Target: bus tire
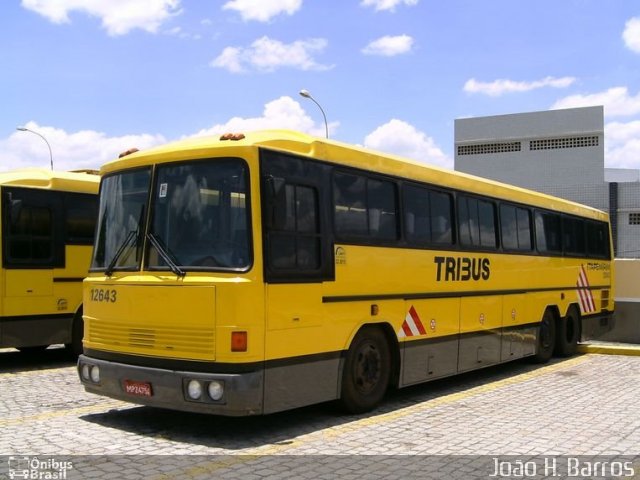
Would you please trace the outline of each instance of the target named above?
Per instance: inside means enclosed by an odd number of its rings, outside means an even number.
[[[580,324],[579,315],[575,307],[573,306],[569,308],[566,316],[560,320],[557,333],[554,353],[559,356],[566,357],[574,355],[577,350],[577,345],[580,338]]]
[[[381,329],[373,327],[367,327],[358,332],[348,351],[343,371],[340,402],[345,410],[351,413],[361,413],[369,411],[376,407],[384,396],[389,385],[391,370],[391,357],[389,345],[384,334]]]
[[[82,311],[80,310],[74,317],[73,321],[72,330],[72,334],[71,343],[65,345],[65,347],[72,356],[76,357],[83,353],[83,342],[82,344],[84,333],[84,324],[82,316]]]
[[[547,308],[545,312],[539,326],[537,341],[536,354],[532,357],[533,363],[547,363],[553,355],[556,341],[556,319],[554,314],[551,309]]]

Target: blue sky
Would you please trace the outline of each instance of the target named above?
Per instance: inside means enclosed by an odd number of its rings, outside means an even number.
[[[43,135],[50,143],[56,169],[96,168],[129,147],[144,148],[189,136],[267,128],[291,128],[324,136],[322,113],[312,101],[297,94],[302,88],[309,90],[327,114],[330,137],[452,168],[454,119],[592,105],[605,106],[605,164],[611,167],[640,168],[640,3],[636,0],[447,0],[20,0],[4,0],[0,9],[0,171],[29,166],[49,167],[49,152],[41,137],[14,129],[23,125]]]

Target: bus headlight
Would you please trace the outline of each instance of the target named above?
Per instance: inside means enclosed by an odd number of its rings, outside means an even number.
[[[95,366],[90,367],[90,377],[91,381],[95,383],[99,383],[100,381],[100,371],[99,367],[94,365]]]
[[[211,399],[215,401],[219,400],[223,397],[224,391],[224,386],[223,382],[217,380],[211,381],[208,386],[208,394]]]
[[[199,399],[201,397],[202,393],[202,385],[199,381],[195,380],[192,380],[188,382],[187,389],[187,395],[188,395],[190,399],[195,400]]]
[[[90,370],[88,365],[87,364],[83,364],[81,368],[81,376],[83,380],[88,381],[90,380]]]

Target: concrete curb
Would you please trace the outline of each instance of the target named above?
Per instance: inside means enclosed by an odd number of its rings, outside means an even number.
[[[587,343],[583,344],[579,344],[576,350],[580,353],[615,355],[619,355],[640,356],[640,345],[631,344],[597,343]]]

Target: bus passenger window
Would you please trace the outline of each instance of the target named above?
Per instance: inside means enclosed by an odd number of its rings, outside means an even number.
[[[405,234],[408,242],[418,245],[447,245],[452,243],[451,214],[451,199],[449,194],[429,190],[411,185],[405,185],[403,189],[405,220]]]
[[[584,225],[584,221],[576,218],[563,217],[562,225],[563,231],[563,245],[565,253],[572,255],[583,255],[586,253],[586,249]]]
[[[364,177],[349,174],[337,173],[334,176],[335,228],[337,233],[345,235],[367,235],[368,231],[368,225],[366,205],[366,181]]]
[[[587,222],[587,244],[588,256],[592,258],[609,258],[609,250],[608,227],[606,223]]]
[[[396,188],[392,182],[367,178],[363,176],[343,173],[334,173],[334,217],[336,234],[347,236],[366,236],[373,239],[382,240],[395,240],[397,236],[397,211]]]
[[[496,248],[496,241],[495,215],[493,202],[491,202],[468,197],[460,196],[458,201],[459,213],[459,221],[460,241],[462,245],[467,246],[491,248]]]
[[[560,233],[561,231],[560,216],[556,214],[536,212],[535,218],[536,236],[537,247],[540,252],[547,253],[561,253],[562,249]]]
[[[66,208],[66,238],[69,243],[92,245],[93,241],[98,209],[98,199],[96,195],[73,194],[67,194],[65,198]]]
[[[500,206],[500,220],[502,241],[502,245],[505,250],[520,251],[531,251],[531,240],[530,211],[524,208],[520,208],[510,205],[504,204]]]
[[[367,186],[368,213],[369,223],[369,235],[378,239],[393,240],[397,238],[396,217],[396,203],[395,186],[390,182],[367,179]]]

